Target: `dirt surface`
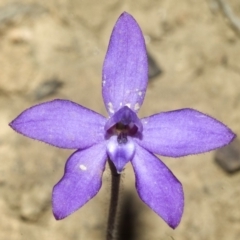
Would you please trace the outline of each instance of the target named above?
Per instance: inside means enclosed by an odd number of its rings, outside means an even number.
[[[61,221],[55,221],[51,211],[51,192],[54,185],[62,176],[66,159],[73,151],[58,149],[21,136],[10,129],[7,124],[26,108],[38,103],[57,98],[69,99],[105,115],[106,114],[101,95],[101,69],[111,31],[119,15],[124,11],[131,13],[139,23],[145,35],[148,50],[162,71],[161,75],[150,80],[145,100],[140,112],[140,116],[147,116],[157,112],[189,107],[197,109],[222,121],[240,135],[240,35],[233,30],[223,14],[216,1],[180,0],[134,0],[72,0],[14,1],[0,0],[0,188],[0,240],[99,240],[104,239],[108,204],[108,194],[110,186],[108,169],[104,175],[103,186],[99,194],[73,215]],[[171,229],[153,212],[139,200],[134,185],[134,175],[131,167],[128,163],[122,182],[123,186],[121,192],[122,206],[119,217],[126,235],[121,239],[138,240],[240,240],[240,172],[228,175],[214,163],[214,152],[177,159],[161,158],[171,169],[183,184],[185,193],[185,210],[181,224],[175,231]],[[240,0],[228,0],[236,15],[240,17]]]

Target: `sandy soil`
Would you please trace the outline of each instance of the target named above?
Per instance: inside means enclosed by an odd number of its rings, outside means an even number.
[[[101,69],[112,28],[119,15],[124,11],[131,13],[139,23],[145,35],[148,50],[162,71],[161,75],[150,80],[145,101],[140,112],[140,116],[147,116],[157,112],[189,107],[197,109],[219,119],[232,128],[236,133],[240,134],[240,39],[238,34],[232,29],[220,10],[216,1],[181,0],[177,1],[173,0],[131,0],[54,0],[32,1],[28,0],[16,1],[0,0],[0,188],[0,240],[69,240],[104,239],[108,204],[109,178],[108,169],[104,175],[103,187],[97,196],[73,215],[61,221],[55,221],[51,211],[51,192],[53,185],[62,177],[65,161],[72,151],[58,149],[26,138],[17,134],[8,127],[8,123],[26,108],[38,103],[57,98],[69,99],[103,114],[107,115],[101,97]],[[130,165],[128,165],[122,182],[123,186],[121,191],[122,205],[119,217],[126,235],[121,239],[142,240],[240,240],[240,173],[228,175],[214,163],[214,152],[204,154],[177,159],[161,158],[181,181],[185,191],[186,204],[182,222],[176,230],[171,230],[161,219],[139,200],[134,187],[134,176]],[[238,0],[228,0],[236,13],[240,18],[240,4]]]

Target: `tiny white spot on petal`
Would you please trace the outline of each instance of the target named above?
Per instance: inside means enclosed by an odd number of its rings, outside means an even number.
[[[102,83],[104,87],[106,83],[106,80],[103,80]]]
[[[79,167],[82,171],[86,171],[87,169],[88,168],[84,165],[80,165]]]
[[[146,124],[149,122],[147,120],[143,120],[143,123]]]
[[[135,112],[136,111],[140,109],[140,107],[139,103],[136,103],[134,107]]]
[[[120,102],[120,106],[122,106],[122,102]]]
[[[128,107],[131,108],[131,103],[127,103],[127,104],[124,105]]]
[[[108,105],[108,109],[110,113],[114,113],[113,105],[110,101],[107,105]]]
[[[142,96],[143,93],[140,91],[138,93],[139,96]]]
[[[195,115],[196,117],[201,118],[206,118],[206,116],[204,115]]]
[[[148,44],[151,42],[151,37],[148,35],[144,35],[144,39],[147,45]],[[161,14],[162,16],[162,13]]]

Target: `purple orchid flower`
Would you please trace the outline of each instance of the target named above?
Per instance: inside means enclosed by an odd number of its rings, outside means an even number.
[[[19,115],[10,125],[16,131],[28,137],[39,140],[60,148],[77,149],[69,158],[66,164],[64,176],[54,187],[52,196],[53,212],[56,219],[63,219],[81,207],[98,193],[102,183],[102,176],[107,159],[111,160],[120,174],[127,163],[131,161],[136,177],[136,189],[141,199],[171,227],[175,228],[180,222],[184,206],[184,198],[182,185],[169,169],[154,154],[172,157],[178,157],[206,152],[223,146],[229,143],[234,139],[235,135],[228,127],[215,119],[193,109],[183,109],[160,113],[141,119],[136,114],[143,102],[147,86],[148,76],[148,64],[144,39],[140,28],[132,16],[124,12],[119,18],[113,30],[103,67],[102,84],[102,95],[109,117],[107,118],[74,102],[59,99],[47,102],[31,107]]]

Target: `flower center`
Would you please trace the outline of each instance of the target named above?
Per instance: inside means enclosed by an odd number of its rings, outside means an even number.
[[[127,134],[126,134],[122,132],[120,132],[117,137],[117,140],[119,144],[126,144],[128,140],[127,139]]]
[[[114,164],[116,168],[118,173],[121,173],[126,163],[132,159],[134,155],[135,151],[135,146],[134,142],[131,137],[137,133],[142,131],[142,124],[137,116],[135,112],[133,112],[129,107],[125,106],[118,110],[115,114],[110,117],[105,126],[106,136],[108,140],[107,145],[107,151],[109,158]]]
[[[111,136],[116,135],[119,143],[121,144],[127,142],[127,136],[131,136],[135,135],[138,131],[142,132],[142,124],[136,114],[136,113],[126,106],[124,106],[124,107],[117,111],[107,122],[105,126],[105,131]]]

